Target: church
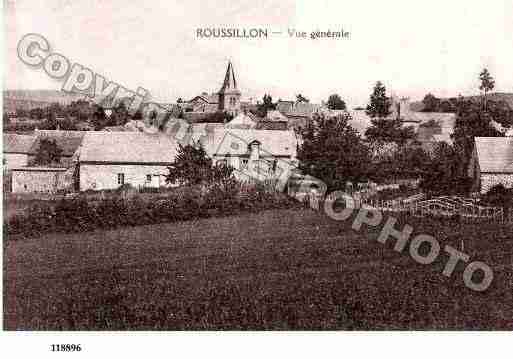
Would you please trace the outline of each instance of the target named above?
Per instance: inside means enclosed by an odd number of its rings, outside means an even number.
[[[185,107],[186,111],[198,113],[213,113],[219,111],[226,112],[235,117],[241,110],[241,93],[238,88],[232,63],[229,61],[223,83],[219,92],[210,94],[204,93],[188,101]]]

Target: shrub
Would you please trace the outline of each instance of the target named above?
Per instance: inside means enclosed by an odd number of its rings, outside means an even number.
[[[90,207],[87,201],[83,198],[77,198],[75,199],[64,199],[59,201],[55,209],[55,225],[57,229],[68,232],[76,232],[88,230],[94,228],[95,218],[91,218],[92,212],[90,211]]]
[[[217,183],[209,187],[204,197],[203,207],[207,212],[208,215],[216,214],[225,215],[232,214],[236,212],[240,209],[238,198],[239,188],[232,186]]]
[[[498,184],[490,189],[484,196],[483,199],[484,202],[491,206],[509,208],[513,207],[513,189],[509,189],[505,188],[503,184]]]
[[[231,180],[215,182],[209,185],[189,186],[179,188],[161,193],[157,196],[148,196],[134,195],[130,197],[125,196],[122,191],[116,191],[107,197],[103,196],[80,195],[75,197],[62,199],[53,207],[45,203],[32,205],[27,215],[18,215],[3,223],[5,231],[8,235],[38,236],[43,233],[56,232],[80,232],[92,230],[97,228],[108,229],[124,226],[131,226],[196,219],[220,215],[229,215],[242,211],[256,212],[267,209],[280,208],[287,208],[300,205],[298,202],[284,194],[272,190],[264,185],[242,185]]]

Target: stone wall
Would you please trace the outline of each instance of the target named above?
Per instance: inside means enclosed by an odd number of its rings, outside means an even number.
[[[513,173],[509,174],[481,174],[481,193],[485,193],[489,191],[493,187],[500,184],[504,185],[504,187],[509,188],[513,188]]]
[[[26,193],[37,192],[54,193],[59,190],[63,190],[69,185],[64,171],[46,170],[16,170],[12,172],[12,193]]]
[[[166,166],[152,165],[128,164],[82,164],[81,162],[79,171],[80,181],[80,191],[89,190],[117,189],[122,185],[118,183],[118,174],[124,174],[124,184],[130,184],[135,187],[145,186],[146,187],[156,187],[165,186],[165,176],[169,172]]]

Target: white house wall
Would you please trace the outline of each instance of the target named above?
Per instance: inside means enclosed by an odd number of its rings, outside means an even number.
[[[3,154],[4,162],[4,168],[8,169],[20,167],[26,167],[28,163],[28,155],[26,154],[12,153],[5,153]]]
[[[50,171],[12,171],[12,193],[24,193],[39,192],[52,193],[65,188],[67,184],[64,172]]]
[[[165,185],[165,177],[169,172],[166,166],[156,165],[122,164],[80,164],[80,190],[82,191],[90,189],[94,190],[115,189],[119,187],[118,180],[118,174],[124,173],[124,184],[128,183],[135,187],[145,186],[146,187],[157,187]],[[147,175],[151,175],[151,182],[147,182]]]

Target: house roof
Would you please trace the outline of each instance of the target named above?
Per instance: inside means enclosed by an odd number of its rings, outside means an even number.
[[[16,171],[20,172],[24,171],[35,172],[63,172],[68,170],[67,168],[59,167],[42,167],[32,166],[30,167],[22,167],[12,168],[11,171]]]
[[[216,130],[213,137],[213,141],[209,143],[206,149],[210,156],[217,155],[245,155],[249,154],[248,145],[255,140],[261,143],[261,156],[288,156],[295,157],[297,148],[297,140],[293,131],[289,130],[285,131],[273,130],[221,129],[223,130]]]
[[[261,130],[287,130],[288,128],[288,121],[275,121],[277,120],[269,121],[265,121],[265,120],[257,123],[256,129]]]
[[[225,128],[253,128],[256,126],[256,122],[250,117],[247,115],[243,113],[239,113],[238,115],[225,125]]]
[[[3,133],[3,153],[11,153],[28,154],[36,137],[33,135],[26,135]]]
[[[290,117],[310,117],[321,109],[321,104],[315,104],[307,102],[298,102],[282,101],[277,103],[277,110],[284,114],[285,116]]]
[[[280,111],[276,110],[272,110],[268,111],[266,116],[266,120],[271,121],[287,121],[287,117],[283,115]]]
[[[213,94],[209,95],[208,94],[204,94],[196,96],[187,102],[190,103],[198,99],[199,99],[207,103],[212,104],[218,104],[219,100],[219,95],[217,94]]]
[[[31,147],[28,154],[34,155],[38,152],[40,145],[41,140],[44,139],[54,140],[59,148],[62,149],[62,156],[69,157],[73,156],[73,155],[80,145],[84,136],[88,131],[72,131],[50,130],[39,130],[35,132],[36,138]]]
[[[291,111],[294,104],[294,101],[288,101],[280,100],[277,102],[276,109],[282,113],[287,113]]]
[[[174,161],[177,153],[177,143],[171,137],[161,133],[151,134],[140,132],[114,132],[92,131],[86,133],[79,151],[79,162],[119,163],[150,164],[167,164]]]
[[[224,124],[220,123],[198,123],[190,125],[189,130],[191,133],[191,140],[194,142],[199,142],[205,147],[211,142],[213,141],[215,131],[224,128]]]
[[[513,173],[513,137],[475,137],[475,144],[477,153],[477,157],[481,172],[490,173]]]

